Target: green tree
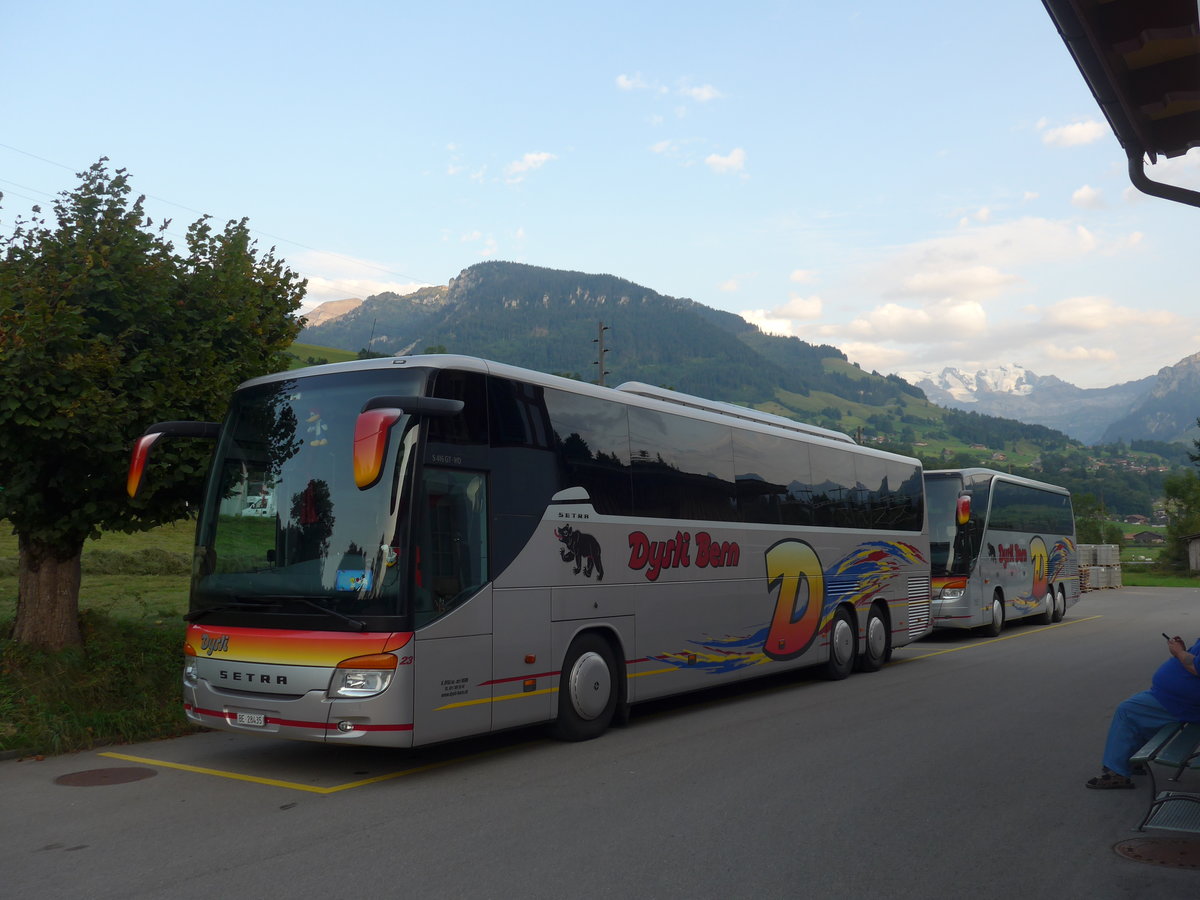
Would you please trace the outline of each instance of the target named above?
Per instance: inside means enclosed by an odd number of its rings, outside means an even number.
[[[1188,535],[1200,533],[1200,479],[1194,471],[1185,470],[1168,476],[1164,484],[1165,506],[1169,518],[1166,533],[1167,542],[1160,560],[1180,568],[1186,568],[1188,563],[1187,542],[1183,539]]]
[[[243,219],[216,232],[206,216],[189,227],[182,257],[145,215],[142,196],[133,200],[126,170],[110,172],[103,158],[80,176],[80,186],[54,200],[52,222],[35,206],[31,219],[18,219],[10,237],[0,239],[0,431],[0,517],[13,525],[19,548],[17,612],[13,636],[17,641],[53,649],[79,644],[78,599],[82,543],[101,529],[137,531],[183,517],[198,491],[208,449],[178,441],[161,455],[146,489],[131,501],[123,491],[130,444],[153,421],[220,418],[233,387],[245,378],[288,367],[287,349],[303,324],[295,318],[306,284],[270,251],[259,252]]]
[[[1076,530],[1076,537],[1079,543],[1094,544],[1106,543],[1103,536],[1103,526],[1104,522],[1102,510],[1094,494],[1089,493],[1073,494],[1072,501]]]

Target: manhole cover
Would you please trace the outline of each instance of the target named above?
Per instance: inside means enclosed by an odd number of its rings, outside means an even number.
[[[1118,854],[1128,859],[1165,866],[1189,869],[1200,869],[1200,839],[1176,838],[1141,838],[1122,842],[1113,847]]]
[[[128,783],[152,777],[157,773],[153,769],[141,767],[114,767],[108,768],[88,770],[64,775],[55,779],[55,783],[62,785],[87,787]]]

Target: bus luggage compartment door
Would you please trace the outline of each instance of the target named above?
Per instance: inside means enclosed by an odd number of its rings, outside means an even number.
[[[551,603],[551,588],[494,589],[493,693],[493,728],[498,729],[546,721],[552,716],[554,690],[558,684],[557,662],[552,653],[550,617]]]
[[[415,647],[414,745],[456,738],[490,731],[493,690],[491,677],[492,637],[489,633],[473,635],[418,638]]]

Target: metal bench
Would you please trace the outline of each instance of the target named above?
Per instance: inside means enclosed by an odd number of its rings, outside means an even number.
[[[1155,776],[1159,766],[1174,772],[1165,780],[1178,784],[1184,771],[1190,769],[1200,769],[1200,722],[1165,725],[1130,758],[1131,763],[1144,766],[1150,776],[1150,804],[1137,830],[1142,831],[1148,828],[1182,832],[1200,833],[1200,792],[1160,789]]]

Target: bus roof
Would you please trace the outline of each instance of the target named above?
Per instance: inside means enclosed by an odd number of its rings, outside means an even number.
[[[451,354],[431,354],[396,357],[384,357],[312,366],[275,373],[251,379],[239,385],[239,389],[296,378],[350,371],[363,371],[415,367],[448,368],[485,373],[657,410],[728,423],[734,418],[738,425],[788,432],[797,437],[849,446],[859,453],[918,462],[913,458],[858,444],[847,434],[737,405],[698,397],[637,382],[626,382],[615,389],[471,356]]]
[[[833,440],[854,444],[853,439],[847,434],[745,407],[719,401],[715,401],[638,382],[626,382],[618,386],[616,390],[656,399],[681,406],[713,412]]]
[[[1071,491],[1061,486],[985,467],[967,467],[959,469],[949,469],[925,470],[924,475],[928,477],[945,476],[964,476],[985,475],[997,477],[1011,482],[1045,490],[1069,495]]]

